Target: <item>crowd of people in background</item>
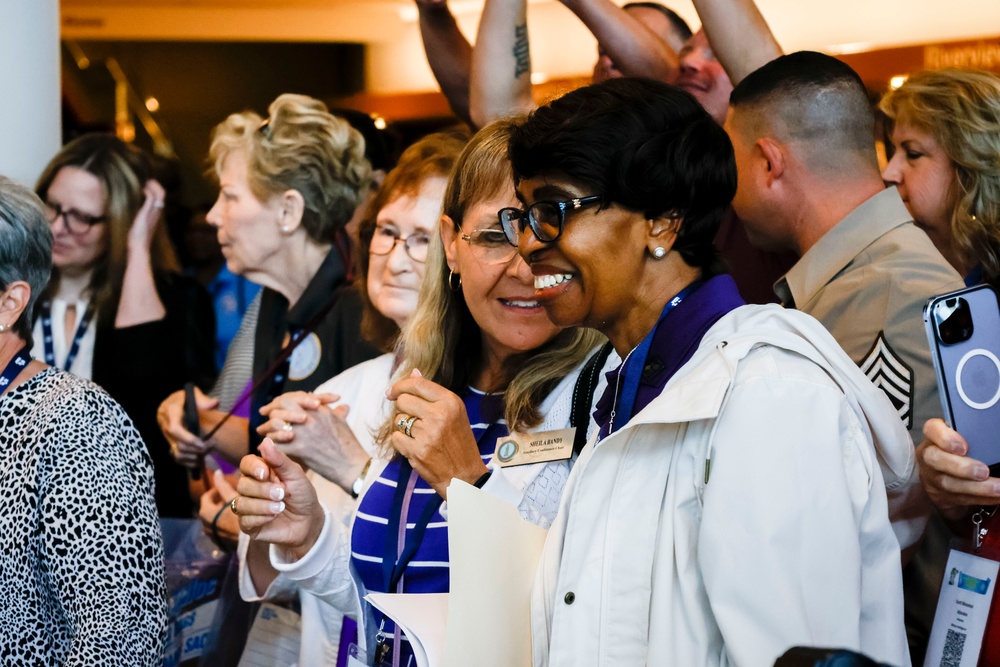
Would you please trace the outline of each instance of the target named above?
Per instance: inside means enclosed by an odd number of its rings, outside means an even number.
[[[289,92],[276,98],[265,113],[237,111],[214,127],[208,158],[220,191],[181,231],[163,222],[168,197],[151,158],[110,134],[83,134],[54,155],[32,190],[0,177],[0,630],[2,665],[161,664],[170,630],[160,518],[198,519],[219,548],[235,553],[241,599],[287,604],[302,618],[292,665],[411,665],[415,653],[405,632],[364,598],[368,593],[445,593],[450,585],[448,488],[458,479],[514,507],[522,519],[548,530],[530,598],[532,665],[772,665],[792,647],[837,648],[888,666],[924,663],[950,545],[956,537],[993,540],[990,508],[1000,504],[1000,481],[946,422],[921,310],[930,298],[983,283],[1000,290],[1000,76],[976,70],[919,71],[875,102],[859,75],[839,59],[812,51],[784,54],[753,0],[693,0],[702,25],[695,33],[671,8],[650,1],[560,0],[598,40],[592,83],[540,104],[532,97],[527,0],[486,0],[474,45],[462,34],[446,0],[415,0],[427,60],[460,125],[417,139],[395,158],[367,116]],[[568,432],[554,461],[500,452],[500,442]],[[981,655],[1000,656],[1000,623],[990,623]]]

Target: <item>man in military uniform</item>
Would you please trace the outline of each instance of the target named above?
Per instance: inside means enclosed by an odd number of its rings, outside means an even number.
[[[774,288],[784,305],[809,313],[823,323],[853,360],[892,401],[916,443],[922,441],[922,426],[928,418],[942,416],[931,356],[922,320],[922,307],[930,297],[964,287],[962,279],[935,248],[926,234],[915,226],[896,188],[884,188],[874,146],[874,118],[862,81],[850,67],[835,58],[809,51],[779,57],[745,77],[733,91],[726,127],[735,147],[739,187],[733,204],[755,245],[773,250],[791,249],[801,256]],[[926,544],[907,574],[908,627],[929,626],[947,550],[939,544]],[[930,507],[922,500],[890,504],[890,514],[904,550],[917,540]],[[913,614],[926,617],[915,623]]]

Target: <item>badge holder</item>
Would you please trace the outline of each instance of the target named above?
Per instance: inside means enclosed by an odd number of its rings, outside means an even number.
[[[996,508],[982,508],[973,515],[973,540],[953,539],[938,600],[924,663],[924,667],[975,667],[979,665],[992,664],[990,656],[1000,655],[1000,615],[992,612],[997,606],[996,586],[1000,565],[1000,524],[995,528],[996,536],[990,533]]]

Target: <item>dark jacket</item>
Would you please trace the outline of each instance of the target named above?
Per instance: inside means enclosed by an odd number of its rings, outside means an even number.
[[[214,312],[208,293],[194,280],[180,275],[163,273],[155,277],[157,291],[166,311],[165,319],[120,329],[113,328],[113,317],[109,324],[99,324],[96,337],[92,373],[92,380],[105,389],[125,410],[141,435],[153,461],[156,503],[160,517],[190,517],[195,509],[190,497],[185,469],[173,461],[168,444],[157,425],[156,414],[159,404],[171,393],[182,388],[186,382],[193,381],[206,392],[214,379]]]

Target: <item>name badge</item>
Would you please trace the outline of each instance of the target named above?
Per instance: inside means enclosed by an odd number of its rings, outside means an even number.
[[[975,667],[978,663],[1000,563],[954,549],[950,552],[940,593],[924,665],[945,665],[959,667]]]
[[[509,467],[570,459],[572,455],[576,428],[569,428],[560,430],[535,433],[523,433],[513,432],[506,436],[497,439],[494,459],[503,467]]]

